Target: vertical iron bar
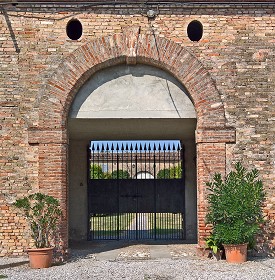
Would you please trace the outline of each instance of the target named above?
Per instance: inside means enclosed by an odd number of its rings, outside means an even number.
[[[102,178],[100,179],[104,179],[104,170],[105,158],[106,156],[104,143],[103,142],[101,147],[101,151],[100,155],[101,153],[100,160],[102,171]]]
[[[97,177],[96,179],[99,179],[99,159],[100,151],[99,144],[97,144],[97,168],[96,166],[97,170],[97,173],[96,171]]]
[[[171,179],[170,168],[170,158],[171,154],[170,147],[170,143],[168,143],[168,159],[169,163],[168,161],[169,173],[169,179]]]
[[[126,240],[127,238],[128,240],[129,233],[129,229],[130,231],[129,226],[129,222],[128,221],[130,221],[130,213],[126,213],[126,216],[127,220],[126,219],[127,223],[127,228],[124,230],[126,231],[124,235]]]
[[[158,173],[161,169],[161,147],[159,143],[158,152]]]
[[[114,168],[113,169],[114,161],[113,155],[114,147],[112,142],[111,149],[111,171],[112,169],[111,176],[112,174],[111,178],[114,179],[112,178],[113,174]]]
[[[172,217],[171,221],[172,219],[171,232],[171,238],[173,239],[177,239],[177,215],[176,213],[172,213],[170,214]]]
[[[151,172],[151,147],[150,142],[148,146],[149,160],[149,164],[148,162],[149,166],[149,171],[150,175],[152,175]]]
[[[174,239],[178,239],[178,223],[177,219],[178,215],[177,213],[172,213],[174,214],[171,214],[173,218],[172,220],[173,220],[172,230],[171,233],[171,237]]]
[[[157,201],[157,186],[156,169],[156,147],[154,143],[153,153],[154,153],[153,157],[154,161],[154,211],[153,215],[154,223],[154,238],[156,241],[157,237],[157,227],[156,223]],[[160,164],[158,167],[158,171],[160,166]],[[158,154],[159,156],[161,155],[159,154]]]
[[[92,146],[92,173],[93,171],[92,179],[94,179],[94,172],[95,158],[95,152],[94,143]]]
[[[124,169],[123,162],[123,158],[124,146],[122,142],[121,151],[121,167],[122,165],[121,169],[122,175],[121,173],[121,178],[119,178],[120,174],[118,174],[118,179],[125,179],[123,177]]]
[[[176,179],[178,177],[176,173],[177,173],[177,171],[175,161],[175,145],[173,142],[172,151],[172,155],[173,163],[172,161],[173,169],[173,179]]]
[[[183,210],[184,208],[183,219],[183,239],[186,239],[186,211],[185,194],[185,152],[183,144],[181,150],[182,171],[182,175],[183,189],[183,197],[184,205]]]
[[[131,169],[130,167],[131,171],[131,179],[133,179],[133,157],[132,150],[133,152],[132,142],[130,146],[130,150],[131,164]]]
[[[144,145],[144,170],[143,175],[144,173],[144,178],[142,179],[148,179],[147,176],[148,178],[147,173],[147,152],[146,154],[147,149],[146,142]],[[140,238],[144,238],[145,233],[146,235],[144,228],[144,213],[141,214],[142,218],[142,225],[141,225],[143,236]]]
[[[147,162],[146,158],[147,154],[146,153],[147,147],[145,142],[144,149],[144,172],[145,178],[142,179],[148,179],[146,178],[147,170]]]
[[[141,171],[140,169],[141,177],[142,179],[142,175],[144,170],[144,166],[143,162],[144,160],[143,159],[142,146],[140,142],[139,149],[140,161]]]
[[[164,143],[163,150],[163,157],[164,167],[165,173],[164,171],[165,176],[164,174],[164,179],[168,179],[165,177],[167,176],[166,173],[166,154],[165,156],[166,147]]]
[[[165,222],[166,220],[165,232],[166,230],[165,239],[169,238],[168,237],[169,231],[168,232],[169,226],[169,213],[164,213],[164,214],[166,217]]]
[[[138,210],[137,198],[135,202],[136,206],[136,230],[135,232],[136,240],[138,240],[138,229],[139,229],[138,225],[139,221]],[[138,163],[139,160],[140,162],[140,149],[139,151],[139,155],[138,152],[138,147],[136,144],[136,153],[137,163]],[[136,184],[136,197],[138,193],[138,184]],[[137,172],[138,168],[136,163],[136,165],[136,180],[137,178]]]
[[[103,238],[106,239],[108,238],[108,235],[105,233],[107,233],[106,229],[105,218],[106,220],[106,216],[107,215],[103,214],[100,220],[101,221],[100,226],[100,228],[103,227],[103,231],[104,233]]]
[[[116,152],[117,166],[117,174],[116,179],[120,178],[119,177],[118,173],[119,175],[119,149],[118,142],[116,148]]]
[[[116,180],[117,184],[117,208],[118,206],[117,215],[117,240],[119,240],[119,224],[120,216],[119,218],[120,212],[120,207],[119,202],[120,204],[120,197],[119,199],[120,193],[120,186],[118,178],[119,166],[119,159],[118,150],[119,148],[117,143],[116,152],[117,168],[117,176]]]
[[[104,179],[108,179],[109,175],[108,177],[109,173],[109,146],[107,142],[106,151],[107,156],[106,163],[107,167],[106,174],[106,178]]]
[[[135,158],[136,164],[135,168],[136,180],[138,179],[137,176],[138,176],[137,171],[138,173],[138,147],[136,143],[135,148]],[[136,227],[135,232],[135,239],[137,239],[138,224],[137,203],[135,202],[136,209],[135,210]],[[137,184],[135,184],[135,192],[137,195]]]
[[[151,228],[150,230],[151,224],[151,213],[148,213],[147,215],[148,219],[147,217],[148,221],[147,222],[147,228],[146,226],[148,234],[147,235],[150,240],[151,238]],[[148,152],[149,156],[148,154],[149,159],[148,162],[150,176],[151,174],[152,176],[151,171],[151,147],[149,142],[148,148]],[[152,179],[150,178],[152,177],[148,178],[148,179]]]
[[[129,174],[130,177],[129,167],[129,154],[128,143],[126,143],[126,147],[125,148],[126,152],[125,157],[126,164],[125,164],[127,172],[127,173],[125,174]],[[129,179],[128,175],[127,175],[127,179]]]
[[[138,164],[138,157],[137,159],[138,155],[137,153],[138,147],[137,149],[137,145],[136,143],[135,150],[135,162],[136,160],[135,165],[135,176],[137,180],[137,176]]]
[[[88,213],[87,230],[87,239],[90,240],[91,240],[91,220],[92,222],[91,213],[91,207],[90,194],[91,190],[90,177],[91,170],[90,166],[91,162],[91,151],[89,146],[88,144],[87,151],[87,184],[88,188],[87,188],[88,206]],[[90,144],[91,146],[91,143]]]
[[[100,226],[100,216],[98,216],[97,223],[97,230],[98,234],[97,239],[101,238],[100,237],[99,235],[101,227]],[[104,232],[104,231],[103,230],[103,232]]]

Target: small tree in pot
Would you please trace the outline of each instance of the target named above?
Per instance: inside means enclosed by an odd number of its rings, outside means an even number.
[[[215,174],[212,182],[208,182],[207,184],[209,192],[208,199],[208,213],[206,217],[207,222],[213,225],[213,237],[224,245],[227,261],[232,262],[241,262],[246,261],[247,255],[247,245],[253,246],[256,235],[260,229],[260,225],[263,221],[262,210],[263,203],[265,199],[265,193],[263,189],[262,181],[258,179],[258,171],[255,169],[249,172],[243,167],[241,163],[237,163],[235,166],[236,171],[231,171],[223,181],[221,174]],[[236,255],[236,259],[231,258]],[[235,251],[236,247],[238,251]]]
[[[33,268],[45,268],[51,266],[52,260],[52,256],[53,248],[50,244],[50,240],[52,239],[55,232],[62,213],[60,206],[59,201],[53,197],[45,194],[40,193],[36,193],[17,200],[13,205],[22,211],[25,217],[29,224],[31,232],[31,237],[33,238],[36,249],[28,249],[29,259],[30,257],[30,266]],[[37,255],[39,258],[37,261]]]

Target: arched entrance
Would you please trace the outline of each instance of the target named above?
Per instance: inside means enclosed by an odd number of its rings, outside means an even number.
[[[204,220],[205,214],[205,182],[209,180],[209,176],[215,172],[225,172],[226,166],[226,144],[235,141],[235,130],[227,127],[225,118],[224,109],[220,96],[210,75],[197,58],[180,45],[169,40],[151,35],[141,35],[138,28],[127,30],[123,33],[97,39],[84,45],[65,58],[56,72],[49,81],[47,87],[43,90],[41,98],[38,103],[39,124],[29,128],[29,144],[39,144],[38,152],[39,162],[39,187],[41,191],[49,193],[60,198],[64,213],[61,230],[62,238],[65,248],[68,243],[68,219],[67,215],[68,207],[68,179],[67,175],[68,167],[67,163],[68,153],[67,116],[73,100],[80,87],[88,80],[91,75],[101,69],[114,65],[125,63],[129,64],[142,63],[156,66],[170,72],[188,90],[197,114],[196,141],[197,159],[198,219],[198,241],[202,243],[207,231]]]
[[[87,220],[90,221],[89,215],[100,224],[99,218],[95,218],[96,214],[108,213],[112,210],[115,215],[131,211],[135,213],[147,213],[151,217],[160,211],[168,217],[168,213],[181,213],[185,225],[182,237],[195,241],[197,230],[195,144],[196,112],[185,88],[172,76],[159,68],[142,64],[130,65],[122,64],[98,71],[84,84],[78,92],[71,107],[68,123],[70,143],[69,162],[69,184],[70,238],[74,240],[87,239]],[[90,140],[106,140],[102,148],[102,141],[99,141],[99,148],[94,147],[92,154],[100,154],[101,159],[92,155],[91,165],[103,170],[111,176],[114,170],[128,172],[130,178],[143,180],[154,177],[155,181],[148,181],[138,182],[134,180],[122,182],[117,186],[116,180],[108,183],[104,180],[94,180],[87,186],[87,167],[85,157],[86,148]],[[173,166],[181,166],[184,161],[185,175],[185,180],[181,181],[182,177],[172,181],[172,176],[158,177],[159,170],[171,172]],[[112,146],[110,140],[124,140],[124,159],[121,153],[118,159],[116,146],[109,151],[109,159],[104,161],[102,157],[107,156],[106,145]],[[182,145],[186,151],[184,159],[181,159],[181,150],[177,150],[177,145],[173,148],[175,140],[181,141]],[[87,207],[87,188],[90,192],[93,185],[95,190],[91,195],[93,203]],[[166,151],[158,147],[160,143],[156,140],[166,140]],[[132,149],[126,145],[127,141],[138,142]],[[151,147],[149,152],[143,149],[145,145],[149,146],[151,141]],[[180,202],[176,202],[182,196],[182,202],[180,206],[176,207]],[[186,199],[184,199],[184,186],[186,186]],[[96,207],[95,195],[100,203]],[[103,203],[114,206],[103,207]],[[180,234],[174,234],[175,238],[180,238]],[[148,142],[141,144],[139,140],[143,140]],[[120,203],[113,203],[119,198]],[[150,172],[155,175],[149,178]],[[107,203],[109,197],[114,198]],[[108,238],[116,238],[114,234]],[[103,194],[104,190],[110,194]],[[100,237],[95,234],[90,236]],[[166,182],[160,182],[162,178]],[[166,200],[167,206],[163,205]],[[128,236],[136,236],[132,234]]]

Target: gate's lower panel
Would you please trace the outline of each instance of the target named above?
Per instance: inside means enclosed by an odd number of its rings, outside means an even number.
[[[184,239],[184,217],[183,213],[118,213],[106,214],[100,213],[102,214],[92,214],[90,217],[90,229],[89,240],[128,240],[153,239],[157,240],[174,239]]]

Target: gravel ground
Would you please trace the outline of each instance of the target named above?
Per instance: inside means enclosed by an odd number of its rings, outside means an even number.
[[[188,256],[177,258],[145,259],[141,260],[117,259],[112,261],[104,260],[98,260],[95,254],[90,254],[86,251],[74,250],[72,254],[71,260],[64,264],[46,269],[42,269],[38,270],[29,268],[26,259],[17,259],[18,266],[15,262],[12,263],[13,267],[8,267],[7,263],[11,263],[11,259],[4,259],[0,260],[0,276],[6,276],[10,279],[69,279],[82,279],[80,280],[91,279],[105,280],[112,279],[151,280],[169,280],[198,279],[212,279],[210,280],[221,279],[226,280],[239,279],[256,280],[275,279],[275,259],[257,259],[251,260],[243,264],[229,264],[224,261],[218,261],[207,259],[196,258]]]

